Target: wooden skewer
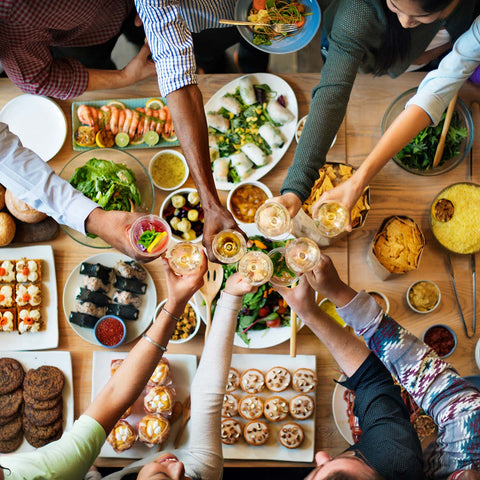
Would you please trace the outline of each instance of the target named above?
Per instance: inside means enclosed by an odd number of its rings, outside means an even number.
[[[292,357],[296,357],[296,347],[297,325],[297,316],[296,314],[293,310],[291,313],[291,327],[290,348],[290,356]]]
[[[433,168],[437,167],[442,157],[445,145],[445,141],[451,121],[456,102],[457,101],[458,93],[457,93],[450,102],[448,106],[444,123],[440,138],[437,147],[432,167]]]

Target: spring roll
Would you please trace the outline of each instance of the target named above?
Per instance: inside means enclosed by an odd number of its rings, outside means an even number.
[[[222,97],[221,102],[221,106],[227,110],[235,115],[236,115],[240,114],[241,110],[241,105],[235,97],[228,95],[226,95]]]
[[[240,151],[230,156],[230,160],[233,168],[235,169],[238,176],[243,180],[247,178],[252,172],[252,163],[244,153]]]
[[[268,102],[267,109],[268,113],[273,121],[278,124],[283,125],[291,121],[294,117],[292,113],[286,108],[281,105],[276,99],[273,99]]]
[[[281,148],[284,144],[284,140],[281,133],[279,129],[269,123],[265,123],[259,128],[258,132],[261,137],[266,141],[271,148]]]
[[[244,144],[241,148],[241,151],[256,165],[260,167],[268,163],[268,157],[259,146],[252,142]]]
[[[255,93],[252,80],[250,76],[245,76],[240,79],[239,84],[239,92],[243,102],[248,105],[251,105],[257,102]]]
[[[208,113],[207,116],[207,122],[209,126],[223,133],[226,133],[230,127],[230,123],[228,119],[217,113]]]
[[[213,163],[213,173],[215,181],[224,182],[228,182],[228,177],[230,162],[230,158],[221,157],[223,158],[217,158]]]

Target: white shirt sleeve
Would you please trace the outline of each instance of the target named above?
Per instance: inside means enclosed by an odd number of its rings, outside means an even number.
[[[432,123],[436,125],[440,120],[443,113],[451,100],[466,80],[468,79],[480,62],[480,16],[475,19],[469,30],[459,37],[452,50],[440,63],[438,69],[431,72],[427,75],[421,83],[415,96],[405,106],[416,105],[425,110],[432,120]]]
[[[43,212],[52,217],[59,223],[64,224],[80,232],[85,235],[85,222],[88,216],[99,205],[86,197],[67,182],[59,177],[39,156],[29,149],[23,147],[18,137],[10,132],[7,125],[0,122],[0,183],[17,197],[33,208]]]

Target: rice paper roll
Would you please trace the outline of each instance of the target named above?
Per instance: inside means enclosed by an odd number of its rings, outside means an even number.
[[[240,114],[241,110],[241,105],[236,98],[232,96],[227,94],[221,98],[221,107],[225,108],[227,110],[235,115],[236,115]]]
[[[209,134],[209,147],[212,148],[218,149],[219,147],[218,143],[218,139],[216,135]]]
[[[252,172],[252,166],[253,164],[244,153],[240,151],[230,156],[231,163],[233,168],[235,169],[237,174],[242,180],[248,177]]]
[[[265,123],[259,128],[258,132],[261,137],[266,141],[271,148],[281,148],[285,143],[282,135],[279,129],[274,126],[270,123]]]
[[[228,119],[217,113],[208,113],[207,116],[207,122],[209,126],[223,133],[225,133],[229,130],[230,126],[230,123]]]
[[[251,105],[257,102],[252,80],[250,76],[245,76],[240,79],[239,84],[239,92],[243,102],[248,105]]]
[[[262,166],[268,163],[268,158],[264,151],[257,145],[253,141],[245,144],[241,147],[241,151],[257,166]]]
[[[293,115],[288,109],[283,106],[275,99],[271,99],[267,105],[267,111],[273,121],[278,124],[282,125],[287,123],[294,119]]]
[[[215,181],[224,182],[228,182],[228,177],[230,162],[230,158],[221,157],[223,158],[217,158],[213,163],[213,173]]]

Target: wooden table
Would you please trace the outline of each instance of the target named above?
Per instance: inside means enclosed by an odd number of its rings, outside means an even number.
[[[333,259],[342,277],[356,288],[378,289],[389,296],[392,316],[420,336],[429,324],[439,322],[449,324],[458,334],[459,346],[450,359],[463,375],[478,373],[474,360],[475,339],[467,340],[463,332],[449,280],[442,262],[443,253],[433,239],[428,227],[428,208],[435,194],[446,185],[468,178],[468,160],[453,171],[438,177],[423,178],[406,173],[392,162],[381,172],[372,184],[371,200],[372,208],[364,228],[329,248],[327,252]],[[353,90],[346,117],[338,133],[337,142],[328,155],[328,161],[339,161],[359,165],[379,138],[381,119],[387,107],[401,92],[418,85],[424,74],[407,74],[396,80],[359,75]],[[383,282],[376,277],[365,262],[366,251],[373,235],[383,219],[392,214],[409,215],[419,223],[428,242],[419,269],[400,278]],[[297,343],[298,354],[316,354],[318,376],[315,450],[324,450],[333,455],[340,453],[348,446],[337,430],[333,420],[331,402],[334,385],[333,379],[339,376],[338,366],[321,342],[305,326],[299,333]],[[69,350],[72,356],[74,380],[75,419],[82,413],[90,402],[92,351],[101,349],[86,342],[76,335],[66,320],[61,302],[58,303],[58,318],[60,331],[59,350]],[[62,231],[51,243],[55,257],[58,295],[61,300],[66,279],[76,264],[99,251],[77,244]],[[405,299],[405,291],[409,284],[420,277],[437,281],[442,291],[442,303],[437,312],[422,316],[409,311]],[[158,96],[156,80],[148,80],[132,87],[87,93],[75,100],[151,97]],[[282,76],[294,89],[299,105],[299,118],[308,113],[311,88],[318,82],[319,74],[291,74]],[[454,262],[462,303],[467,320],[471,323],[471,275],[465,258],[455,258]],[[69,126],[66,142],[57,156],[48,163],[58,172],[77,153],[72,150],[70,101],[57,101],[66,114]],[[261,179],[277,194],[293,157],[296,145],[294,140],[287,153],[274,170]],[[233,75],[200,75],[200,87],[206,102],[220,87],[237,76]],[[203,325],[200,334],[186,345],[169,345],[169,352],[200,355],[203,347]],[[167,296],[161,264],[157,261],[146,266],[156,282],[158,302]],[[21,93],[7,78],[0,81],[0,108],[8,101]],[[289,344],[285,343],[259,352],[235,347],[233,353],[252,353],[289,354]],[[145,166],[156,150],[140,149],[131,151]],[[164,192],[155,189],[155,213],[166,196]],[[259,466],[287,466],[287,463],[259,462]],[[226,466],[247,466],[243,461],[227,461]],[[122,461],[103,460],[99,465],[120,465]],[[480,182],[477,164],[473,181]],[[220,192],[222,202],[226,201],[226,192]],[[186,186],[194,186],[190,179]],[[412,190],[416,198],[412,202]],[[131,344],[124,347],[127,351]]]

